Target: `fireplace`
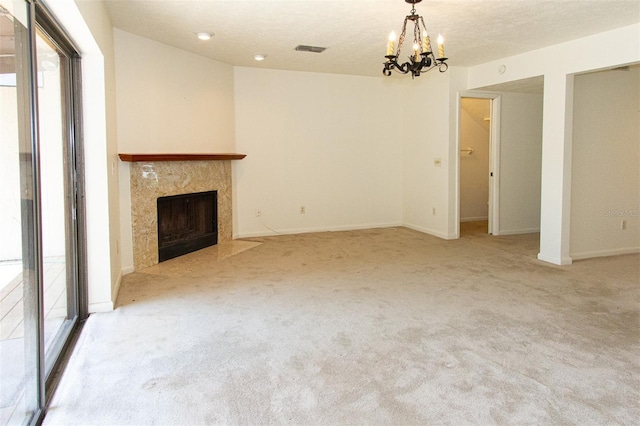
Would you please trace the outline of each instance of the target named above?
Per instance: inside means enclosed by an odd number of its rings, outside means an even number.
[[[131,225],[133,248],[133,270],[139,270],[157,264],[159,260],[159,253],[157,211],[158,198],[180,195],[216,191],[217,203],[217,243],[232,241],[232,207],[231,160],[238,160],[244,158],[244,154],[119,154],[120,158],[129,165],[129,172],[131,199]]]
[[[158,258],[160,262],[210,246],[217,244],[218,240],[217,209],[217,191],[202,192],[160,197],[157,200],[158,246]]]

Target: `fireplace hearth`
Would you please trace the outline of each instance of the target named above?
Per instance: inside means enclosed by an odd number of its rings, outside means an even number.
[[[192,193],[161,197],[157,198],[158,252],[158,261],[162,262],[218,243],[217,197],[217,191],[205,191],[207,192]]]

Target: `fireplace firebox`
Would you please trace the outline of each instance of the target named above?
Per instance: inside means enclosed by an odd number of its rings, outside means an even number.
[[[158,256],[159,263],[218,243],[217,191],[202,192],[162,197],[157,198],[158,240]]]

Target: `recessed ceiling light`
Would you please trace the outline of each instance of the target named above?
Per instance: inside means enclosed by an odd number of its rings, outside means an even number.
[[[209,40],[212,38],[213,34],[208,32],[198,32],[196,33],[195,33],[200,40]]]
[[[254,59],[257,61],[262,61],[267,57],[264,55],[260,54],[256,54],[255,56],[254,54]]]

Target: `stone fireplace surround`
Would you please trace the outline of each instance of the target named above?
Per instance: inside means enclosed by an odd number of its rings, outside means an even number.
[[[232,211],[231,162],[245,157],[241,154],[162,154],[150,155],[120,154],[121,160],[130,162],[131,211],[132,224],[134,269],[138,270],[158,263],[157,204],[158,197],[208,191],[217,191],[218,209],[218,242],[228,241],[232,240]]]

